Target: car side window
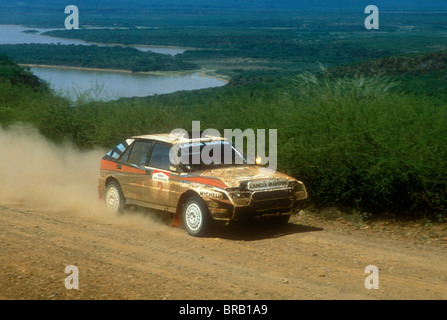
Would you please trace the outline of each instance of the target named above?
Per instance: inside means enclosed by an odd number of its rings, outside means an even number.
[[[149,164],[150,167],[156,168],[169,171],[170,169],[171,164],[169,156],[169,154],[171,147],[170,145],[162,144],[155,144],[155,146],[152,152],[151,158]]]
[[[148,158],[149,152],[153,144],[152,142],[142,141],[136,141],[133,146],[128,157],[127,162],[134,164],[141,165],[146,165]],[[123,161],[127,161],[124,158]]]
[[[128,162],[129,157],[130,153],[131,149],[132,151],[132,146],[129,146],[124,152],[120,158],[119,160],[122,162]]]

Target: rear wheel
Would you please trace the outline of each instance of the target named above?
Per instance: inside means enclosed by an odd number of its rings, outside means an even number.
[[[106,189],[105,196],[105,200],[107,209],[112,212],[117,214],[122,212],[124,208],[125,202],[123,194],[121,189],[118,183],[114,181],[108,184]]]
[[[186,230],[190,235],[195,236],[203,236],[206,232],[210,224],[211,219],[209,215],[207,206],[200,197],[193,196],[186,201],[183,210],[183,222]]]

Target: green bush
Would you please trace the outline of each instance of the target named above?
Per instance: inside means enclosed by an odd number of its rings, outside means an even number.
[[[289,119],[290,126],[284,126],[284,143],[280,152],[285,156],[285,166],[299,177],[303,179],[309,187],[311,199],[319,205],[343,205],[371,211],[392,211],[398,213],[419,213],[423,211],[447,211],[447,129],[447,105],[435,105],[431,99],[389,90],[396,85],[379,78],[366,78],[362,77],[335,79],[329,77],[319,78],[309,73],[296,80],[296,92],[289,93],[290,105],[283,118]]]

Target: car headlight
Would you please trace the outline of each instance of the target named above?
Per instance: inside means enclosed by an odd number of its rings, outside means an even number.
[[[249,203],[251,194],[250,192],[242,191],[238,188],[230,188],[232,189],[227,189],[229,196],[233,201],[235,204],[240,205],[244,205]]]
[[[292,191],[296,192],[300,191],[304,191],[305,189],[304,184],[298,181],[294,180],[293,181],[289,181],[289,187]]]

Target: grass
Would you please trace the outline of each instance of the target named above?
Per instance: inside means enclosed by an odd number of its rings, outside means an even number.
[[[366,78],[362,77],[334,79],[328,77],[321,79],[309,74],[298,79],[295,96],[299,111],[299,117],[290,113],[289,118],[294,120],[295,124],[287,127],[290,135],[294,133],[294,138],[288,147],[297,150],[296,154],[289,156],[287,166],[304,179],[311,188],[313,197],[322,205],[336,204],[359,208],[369,211],[390,211],[402,214],[421,211],[428,207],[434,210],[445,211],[447,202],[441,199],[447,188],[446,179],[442,176],[447,158],[447,132],[444,127],[447,120],[446,102],[434,104],[432,99],[397,92],[391,89],[397,85],[379,78]]]

